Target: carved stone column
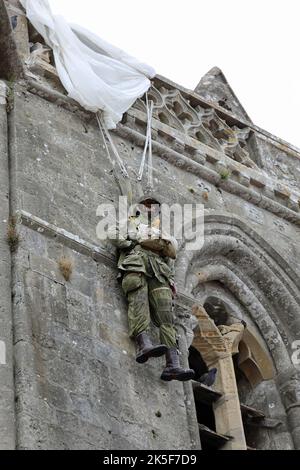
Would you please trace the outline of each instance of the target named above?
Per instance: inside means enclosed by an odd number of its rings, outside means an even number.
[[[286,410],[289,425],[293,439],[294,443],[295,449],[300,449],[300,371],[293,366],[283,374],[279,374],[277,378],[277,383],[278,383],[282,401]]]
[[[225,326],[222,330],[223,334],[216,326],[203,307],[195,306],[193,312],[198,321],[198,325],[195,331],[195,336],[193,344],[201,353],[209,367],[216,367],[218,370],[217,378],[214,387],[224,395],[214,404],[214,408],[216,427],[216,431],[221,434],[232,436],[232,440],[228,441],[223,448],[225,450],[246,450],[247,448],[244,432],[243,424],[232,356],[232,353],[236,350],[238,343],[242,337],[244,328],[242,324],[234,324],[229,327]]]

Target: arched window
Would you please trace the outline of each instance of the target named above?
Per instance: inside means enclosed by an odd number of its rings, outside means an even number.
[[[266,416],[261,410],[254,407],[251,398],[256,387],[265,380],[273,379],[274,371],[272,361],[262,341],[252,327],[245,326],[242,322],[237,320],[233,323],[232,312],[228,311],[225,302],[215,297],[211,297],[205,301],[205,308],[194,306],[194,314],[198,319],[193,346],[199,351],[209,367],[217,367],[218,373],[215,385],[211,389],[199,383],[194,383],[193,387],[201,440],[203,449],[209,450],[220,449],[238,449],[243,450],[259,447],[259,441],[264,438],[259,434],[265,432],[265,427]]]

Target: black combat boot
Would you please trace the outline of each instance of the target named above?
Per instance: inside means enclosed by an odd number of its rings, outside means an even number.
[[[193,379],[195,376],[195,372],[191,369],[185,369],[181,368],[179,360],[179,355],[176,347],[173,347],[167,350],[166,357],[166,366],[161,375],[161,379],[165,381],[177,380],[182,381],[187,381]]]
[[[159,357],[165,354],[168,350],[167,346],[162,344],[158,345],[153,345],[147,333],[143,332],[135,337],[136,345],[136,361],[139,363],[144,363],[151,357]]]
[[[217,370],[216,368],[212,368],[206,373],[201,376],[198,380],[201,383],[207,386],[212,386],[214,383],[216,378]]]

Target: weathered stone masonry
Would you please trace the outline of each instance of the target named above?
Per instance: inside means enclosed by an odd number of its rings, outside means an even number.
[[[116,278],[114,251],[96,239],[96,208],[103,202],[117,202],[118,191],[94,117],[66,97],[51,63],[21,64],[28,38],[22,13],[15,10],[13,14],[22,16],[21,26],[13,33],[4,3],[0,0],[1,18],[0,38],[9,31],[9,42],[1,57],[0,91],[0,212],[0,290],[0,340],[6,344],[6,365],[0,365],[0,447],[24,449],[192,449],[201,447],[191,384],[164,383],[158,379],[164,362],[159,359],[142,366],[135,363],[133,345],[127,336],[126,304]],[[210,304],[212,297],[222,301],[230,315],[247,321],[251,334],[256,335],[272,364],[274,375],[258,382],[250,394],[246,382],[239,382],[240,399],[246,404],[262,410],[269,421],[259,432],[258,448],[290,449],[300,447],[300,368],[292,364],[293,342],[300,338],[299,197],[299,150],[255,126],[240,105],[221,72],[215,69],[200,82],[195,92],[186,90],[162,77],[155,77],[150,93],[155,104],[153,124],[154,177],[157,194],[167,203],[205,203],[205,244],[200,252],[185,252],[183,241],[177,262],[177,281],[180,293],[176,308],[180,345],[184,349],[192,304]],[[138,100],[112,135],[131,177],[135,180],[145,139],[146,115],[143,100]],[[5,238],[9,215],[18,215],[20,242],[17,252],[11,254]],[[60,273],[58,263],[62,255],[73,261],[73,273],[68,283]]]

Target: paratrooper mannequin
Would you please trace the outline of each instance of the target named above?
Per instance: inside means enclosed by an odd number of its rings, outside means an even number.
[[[160,232],[160,203],[152,197],[144,197],[137,206],[134,214],[128,218],[126,234],[121,232],[118,227],[109,231],[109,238],[119,251],[118,267],[122,278],[122,288],[128,300],[129,335],[136,342],[136,361],[142,364],[152,357],[166,356],[166,366],[161,375],[161,379],[165,381],[177,380],[186,381],[194,378],[195,374],[192,369],[185,369],[180,366],[172,308],[172,299],[176,294],[174,279],[174,259],[176,258],[177,244],[176,239]],[[161,344],[153,345],[149,335],[149,329],[151,321],[159,330]]]

